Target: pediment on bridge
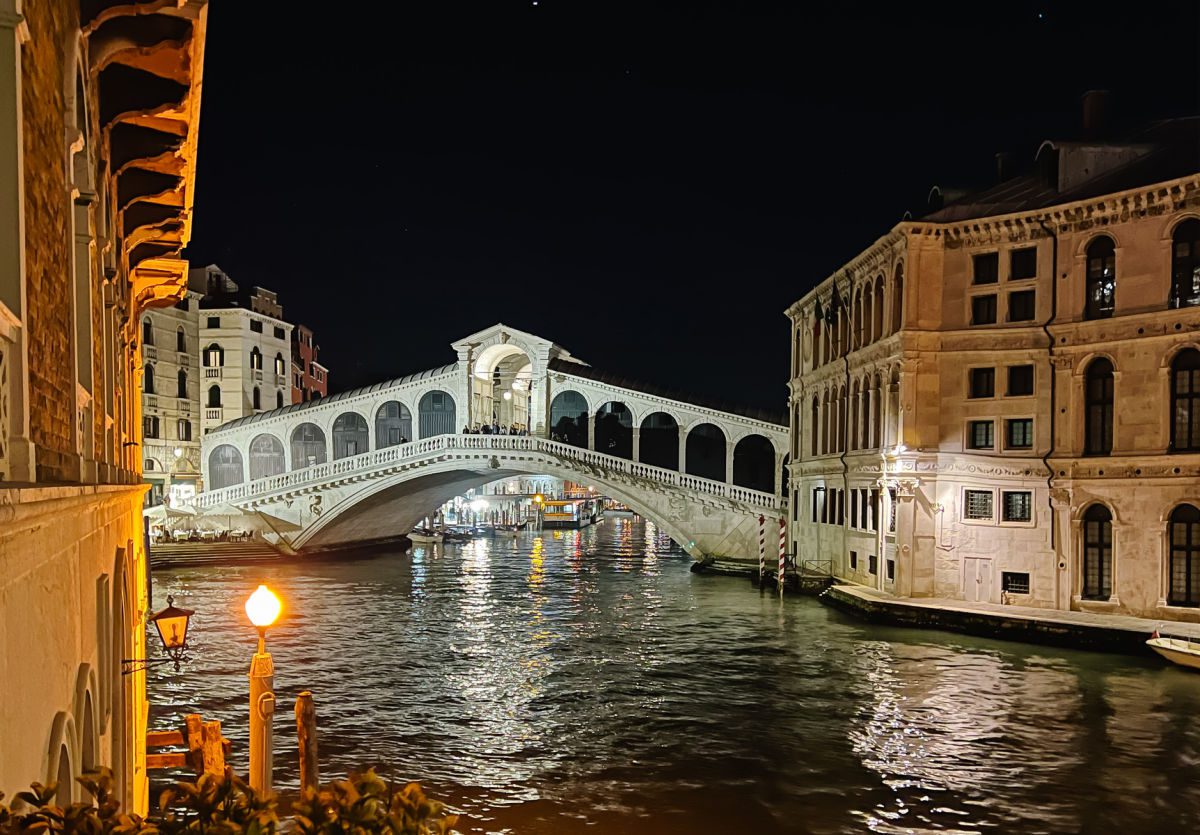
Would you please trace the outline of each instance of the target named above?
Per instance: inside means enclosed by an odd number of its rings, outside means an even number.
[[[512,346],[523,352],[532,359],[540,356],[549,359],[572,360],[571,354],[565,349],[551,341],[530,333],[497,322],[497,324],[458,340],[451,345],[460,356],[469,352],[477,358],[481,352],[496,346]]]

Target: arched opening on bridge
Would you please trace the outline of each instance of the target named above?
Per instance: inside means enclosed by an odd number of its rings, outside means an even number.
[[[424,394],[418,404],[418,417],[420,438],[426,438],[444,434],[452,434],[457,432],[455,403],[449,394],[440,390],[432,390]]]
[[[639,461],[646,464],[673,470],[679,470],[679,429],[677,421],[670,415],[664,412],[656,412],[647,416],[641,423],[639,437]]]
[[[601,406],[596,415],[595,436],[595,451],[632,460],[632,415],[626,404],[616,401],[611,401]]]
[[[687,435],[686,448],[686,472],[691,475],[723,482],[726,478],[726,440],[724,432],[712,423],[701,423],[691,429]]]
[[[527,354],[515,345],[504,343],[490,346],[484,349],[475,360],[472,371],[472,420],[481,425],[485,424],[520,431],[528,429],[530,414],[529,408],[532,385],[532,363]]]
[[[283,444],[275,435],[264,433],[255,437],[251,442],[249,449],[249,459],[250,481],[283,473],[286,469]]]
[[[339,415],[335,420],[333,427],[333,443],[335,460],[354,456],[369,451],[369,432],[367,422],[361,415],[355,412],[346,412]]]
[[[733,484],[767,493],[775,493],[775,451],[772,442],[762,435],[752,434],[741,438],[734,448],[733,471]]]
[[[317,464],[325,463],[327,459],[327,447],[325,435],[321,429],[314,424],[306,422],[299,425],[293,430],[291,438],[291,449],[292,469],[296,470]]]
[[[209,480],[211,489],[219,489],[243,483],[244,479],[242,455],[237,448],[228,444],[223,444],[216,447],[210,452],[209,461]]]
[[[412,429],[412,418],[409,409],[403,404],[396,401],[388,401],[381,405],[377,411],[375,418],[376,449],[382,449],[408,442],[413,436]]]
[[[780,496],[785,497],[789,495],[790,478],[789,471],[790,455],[785,455],[781,464],[780,489]],[[794,515],[797,511],[793,510]]]
[[[582,394],[571,389],[557,394],[551,403],[550,416],[550,438],[578,447],[587,448],[588,442],[588,426],[589,404]]]

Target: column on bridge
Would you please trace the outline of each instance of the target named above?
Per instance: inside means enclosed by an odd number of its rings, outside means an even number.
[[[632,429],[632,460],[636,462],[640,461],[640,426],[634,426]]]
[[[786,453],[775,452],[775,468],[774,491],[776,497],[783,498],[782,489],[782,481],[784,461],[787,457]]]
[[[687,473],[687,467],[686,463],[687,457],[687,438],[688,432],[680,425],[678,433],[678,442],[679,446],[678,459],[678,473]]]
[[[733,484],[734,453],[736,444],[727,438],[726,443],[725,484]]]
[[[594,451],[596,448],[596,413],[593,411],[589,411],[588,420],[587,449]]]

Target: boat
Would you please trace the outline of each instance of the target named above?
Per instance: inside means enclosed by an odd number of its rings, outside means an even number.
[[[413,543],[439,543],[443,542],[443,534],[438,531],[433,531],[421,529],[415,529],[406,536]]]
[[[1148,646],[1161,656],[1175,664],[1192,669],[1200,669],[1200,642],[1188,639],[1162,636],[1156,630],[1152,637],[1146,642]]]
[[[494,529],[494,536],[502,538],[511,538],[515,539],[519,533],[519,528],[511,526],[499,526]]]

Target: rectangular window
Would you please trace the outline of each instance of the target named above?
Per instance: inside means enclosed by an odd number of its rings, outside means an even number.
[[[1036,247],[1019,248],[1010,252],[1010,271],[1009,280],[1015,281],[1028,279],[1036,277],[1037,271],[1037,251]]]
[[[1026,290],[1017,292],[1009,293],[1009,309],[1008,322],[1033,321],[1036,315],[1036,290]]]
[[[219,317],[207,317],[207,328],[216,329],[221,327],[221,321]]]
[[[973,283],[977,285],[982,284],[990,284],[998,282],[998,270],[999,256],[997,252],[988,253],[975,255],[973,259]]]
[[[878,574],[878,559],[876,555],[869,555],[868,560],[868,572],[873,575]]]
[[[1028,396],[1033,394],[1034,386],[1034,365],[1020,365],[1018,366],[1010,366],[1007,371],[1008,375],[1006,392],[1008,396]]]
[[[159,418],[156,416],[144,416],[143,421],[143,434],[145,438],[155,439],[159,438]]]
[[[997,301],[995,294],[976,296],[972,298],[972,325],[988,325],[996,323],[996,313]]]
[[[1028,491],[1002,491],[1002,522],[1024,523],[1030,522],[1032,518],[1032,493]]]
[[[990,398],[994,396],[995,390],[995,368],[974,368],[969,371],[969,398]]]
[[[971,520],[986,520],[990,521],[993,517],[993,493],[989,490],[965,490],[964,495],[964,508],[965,518]]]
[[[1030,594],[1030,580],[1029,573],[1025,572],[1002,572],[1002,591],[1013,594]]]
[[[281,340],[286,339],[286,332],[284,328],[280,327],[274,327],[274,337]]]
[[[869,529],[872,531],[878,531],[878,517],[880,493],[878,489],[872,489],[870,493],[870,510]]]
[[[886,577],[889,582],[894,582],[895,578],[895,560],[889,558],[886,562]]]
[[[177,432],[178,440],[183,441],[191,441],[192,437],[191,424],[189,420],[180,419],[177,423]]]
[[[263,332],[263,323],[259,320],[252,319],[250,322],[250,330],[254,332],[261,333]]]
[[[1033,419],[1014,419],[1005,421],[1006,449],[1031,449],[1033,445],[1033,438],[1032,434],[1033,424]]]
[[[821,493],[820,521],[824,524],[828,522],[828,509],[829,493],[822,488],[818,488]]]
[[[994,422],[989,420],[971,421],[968,425],[968,448],[978,450],[994,448]]]
[[[850,567],[853,571],[857,569],[857,552],[852,550],[849,553]]]
[[[851,527],[855,528],[859,527],[859,510],[858,491],[854,489],[851,493]]]
[[[843,489],[837,491],[838,501],[838,511],[837,524],[840,526],[844,526],[845,522],[845,507],[846,503],[845,496],[845,490]]]

